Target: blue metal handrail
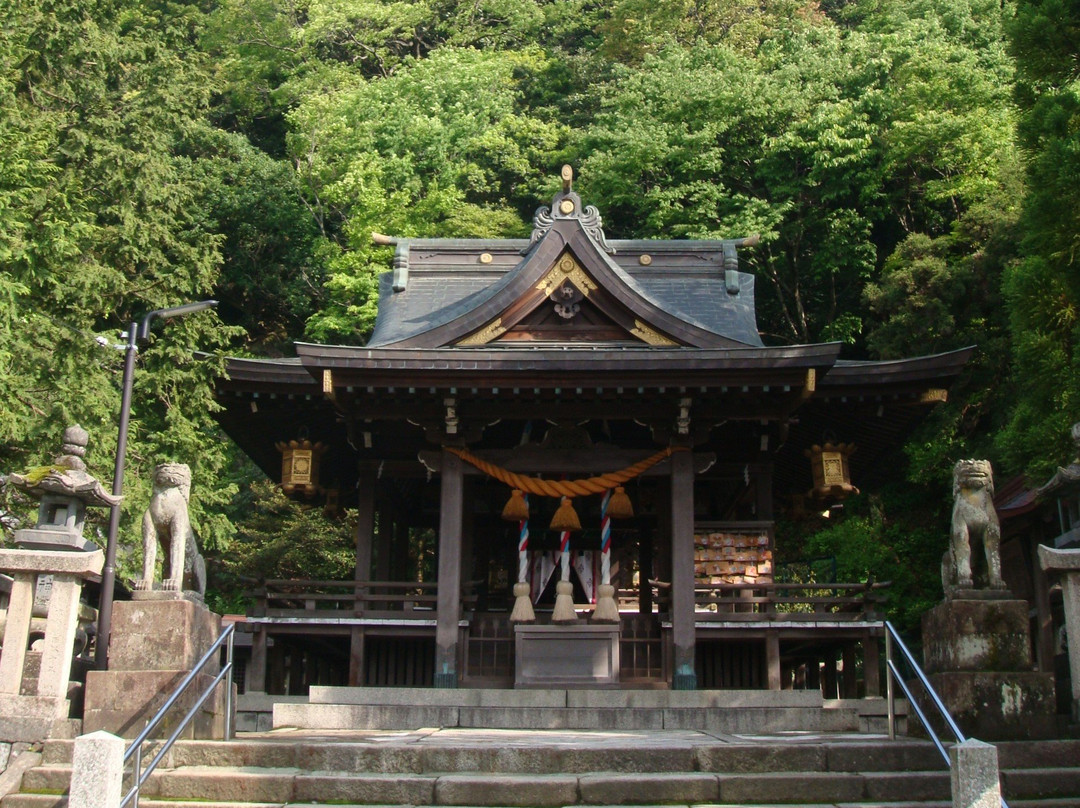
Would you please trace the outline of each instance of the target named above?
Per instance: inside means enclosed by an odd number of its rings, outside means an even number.
[[[895,696],[893,680],[899,685],[912,709],[944,760],[947,768],[951,768],[951,760],[947,751],[896,665],[893,656],[894,645],[899,648],[904,659],[911,669],[932,704],[958,743],[964,743],[967,739],[938,695],[924,672],[904,643],[895,627],[889,621],[885,621],[886,663],[888,670],[886,681],[888,712],[888,730],[890,740],[895,740]],[[1010,808],[1002,795],[1001,800],[1001,808]]]
[[[186,729],[206,700],[226,677],[230,675],[233,668],[233,641],[235,624],[229,624],[211,647],[177,687],[156,714],[126,750],[123,758],[124,766],[131,760],[134,780],[133,785],[121,801],[119,808],[126,808],[130,802],[131,808],[138,808],[141,785],[146,781],[167,752]],[[223,643],[227,644],[226,663],[210,684],[205,689],[155,756],[151,758],[145,769],[141,771],[142,746],[206,665],[219,653]],[[233,737],[232,716],[232,682],[228,680],[225,691],[225,720],[223,740],[229,740]]]

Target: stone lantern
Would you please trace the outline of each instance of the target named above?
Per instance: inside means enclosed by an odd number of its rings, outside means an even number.
[[[14,537],[17,546],[29,549],[94,551],[97,546],[82,537],[87,505],[110,507],[119,503],[121,498],[109,494],[97,480],[87,473],[83,459],[88,441],[88,432],[76,425],[65,430],[60,454],[55,457],[52,464],[31,471],[24,475],[10,474],[9,483],[40,500],[37,523],[33,528],[17,530]]]
[[[41,500],[36,526],[15,532],[16,549],[0,548],[0,570],[14,577],[4,635],[4,652],[0,657],[0,714],[6,718],[0,730],[0,741],[36,742],[44,740],[67,720],[69,713],[68,684],[78,623],[83,579],[101,572],[104,556],[94,544],[81,538],[87,505],[116,506],[122,498],[109,495],[97,480],[88,474],[83,460],[88,434],[77,425],[65,430],[62,450],[50,465],[8,477],[10,484]],[[35,608],[46,610],[45,632],[36,681],[26,681],[28,641]],[[35,603],[35,594],[40,587],[48,592],[47,602]]]

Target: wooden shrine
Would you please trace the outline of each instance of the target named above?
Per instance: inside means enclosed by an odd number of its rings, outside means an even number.
[[[274,444],[301,441],[323,444],[319,484],[359,514],[354,582],[266,582],[248,622],[254,633],[252,679],[278,692],[306,683],[465,686],[514,683],[515,645],[512,616],[520,606],[540,625],[617,624],[621,686],[687,687],[789,687],[801,665],[810,687],[848,660],[834,689],[854,691],[854,649],[866,646],[866,691],[877,689],[877,589],[861,584],[809,587],[774,582],[773,515],[815,489],[806,451],[829,440],[855,447],[843,464],[856,485],[872,485],[881,462],[959,374],[971,351],[887,362],[844,362],[838,343],[766,347],[757,332],[754,276],[739,268],[739,251],[753,249],[755,237],[711,241],[607,240],[597,208],[583,206],[566,168],[562,190],[535,216],[530,240],[376,238],[394,247],[393,269],[381,278],[377,326],[364,347],[297,343],[295,359],[233,359],[218,386],[221,425],[270,477],[280,479],[283,456]],[[294,661],[316,642],[314,673]],[[275,658],[270,647],[295,649],[289,660]],[[418,548],[436,548],[435,561]]]

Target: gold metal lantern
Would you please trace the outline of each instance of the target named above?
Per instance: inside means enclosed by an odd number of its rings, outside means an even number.
[[[310,499],[320,492],[319,481],[319,473],[322,454],[328,449],[322,442],[311,443],[308,439],[275,443],[276,447],[282,454],[281,488],[286,495],[301,494]]]
[[[855,445],[843,443],[835,444],[828,442],[823,445],[814,445],[804,453],[810,458],[813,481],[813,488],[807,492],[807,496],[816,500],[840,501],[852,495],[859,493],[859,489],[851,483],[849,464],[849,457],[855,450]]]

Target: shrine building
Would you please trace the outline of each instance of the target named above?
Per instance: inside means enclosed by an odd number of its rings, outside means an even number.
[[[217,388],[222,426],[244,451],[291,495],[357,511],[356,573],[353,581],[262,581],[246,624],[253,633],[248,689],[301,694],[309,684],[486,687],[823,688],[834,695],[878,695],[881,582],[785,581],[774,564],[774,516],[783,510],[823,511],[859,486],[873,485],[910,430],[947,392],[972,350],[887,362],[841,361],[839,343],[765,346],[757,330],[754,275],[740,270],[739,257],[757,244],[756,236],[718,240],[607,240],[597,208],[583,205],[566,167],[561,191],[536,214],[529,240],[375,238],[394,247],[393,268],[381,277],[375,330],[364,347],[298,343],[294,359],[232,359]]]

